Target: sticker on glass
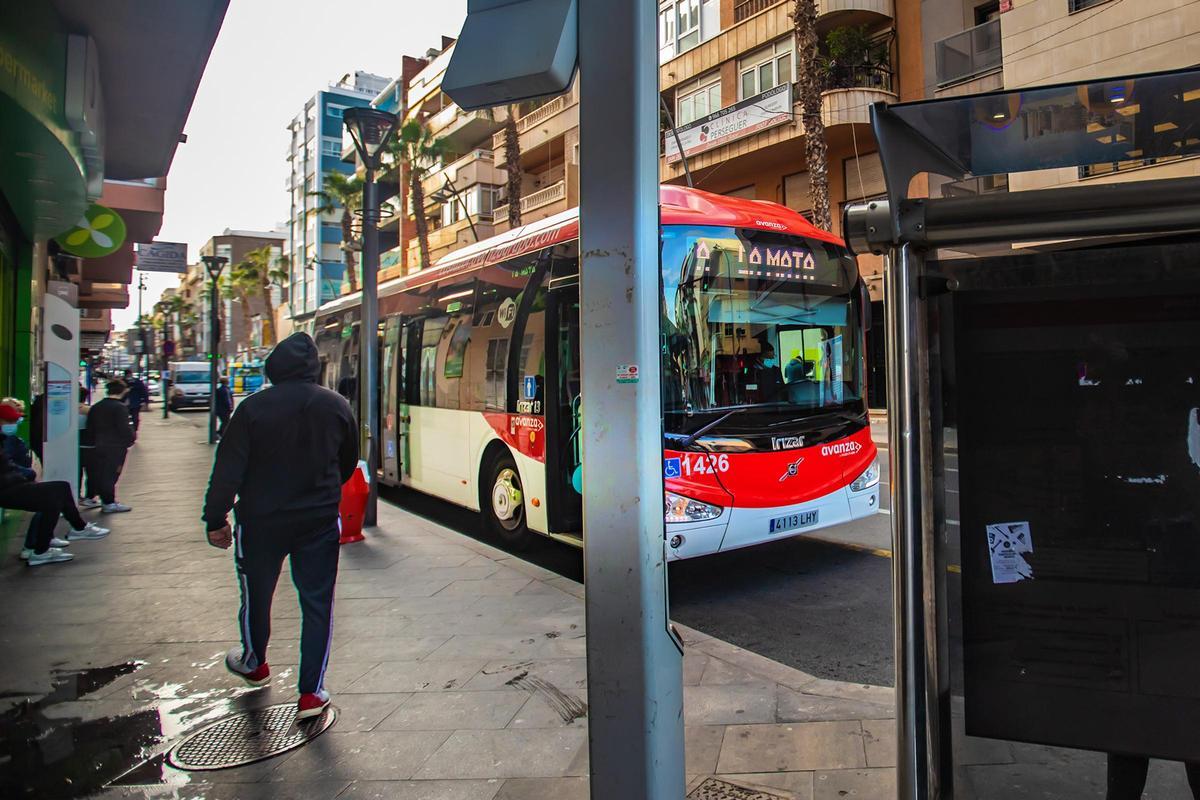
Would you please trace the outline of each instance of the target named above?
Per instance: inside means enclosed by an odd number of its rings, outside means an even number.
[[[1033,551],[1030,526],[1028,521],[990,524],[986,526],[992,574],[994,584],[1004,584],[1013,583],[1033,578],[1033,569],[1024,556]]]
[[[637,383],[639,380],[639,369],[637,364],[627,364],[625,365],[618,365],[616,368],[616,383]]]

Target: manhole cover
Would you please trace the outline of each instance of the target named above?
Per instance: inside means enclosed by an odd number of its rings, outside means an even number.
[[[709,778],[687,795],[689,800],[784,800],[785,795],[778,795],[750,789],[713,778]]]
[[[171,765],[182,770],[215,770],[235,767],[261,761],[305,744],[321,734],[333,724],[338,713],[332,705],[319,717],[295,723],[296,706],[293,702],[253,710],[219,720],[194,733],[171,749],[167,759]]]

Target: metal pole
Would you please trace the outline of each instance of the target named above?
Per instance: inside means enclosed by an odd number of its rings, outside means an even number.
[[[377,223],[380,204],[374,169],[367,164],[363,189],[362,308],[360,335],[359,404],[359,417],[361,430],[360,447],[361,458],[368,464],[369,493],[363,521],[365,526],[375,526],[377,518],[376,444],[378,440],[378,389],[377,385],[378,341],[377,331],[378,323],[377,275],[379,264],[379,249]]]
[[[644,0],[580,0],[578,15],[581,110],[581,336],[583,416],[584,524],[591,797],[595,800],[678,800],[685,795],[682,676],[682,645],[669,627],[664,534],[659,336],[657,6]]]
[[[927,701],[927,666],[922,543],[924,511],[924,481],[922,475],[922,427],[919,306],[917,282],[925,256],[908,244],[892,249],[886,271],[884,292],[888,361],[889,441],[891,456],[891,483],[896,684],[897,773],[897,800],[926,800],[930,799],[929,720]]]
[[[144,276],[139,270],[138,297],[138,318],[139,348],[135,373],[144,378],[142,362],[146,347],[146,340],[143,317],[143,296],[145,287]]]
[[[216,272],[210,272],[211,280],[209,334],[210,342],[210,380],[208,434],[208,444],[216,444],[216,423],[215,396],[218,377],[218,367],[217,363],[219,342],[218,320],[218,282],[220,274],[220,269]]]

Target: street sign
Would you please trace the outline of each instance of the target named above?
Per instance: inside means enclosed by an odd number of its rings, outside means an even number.
[[[141,271],[178,273],[182,274],[187,271],[187,243],[158,242],[136,243],[136,268]]]

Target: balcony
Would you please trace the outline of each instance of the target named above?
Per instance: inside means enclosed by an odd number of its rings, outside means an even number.
[[[752,16],[783,0],[736,0],[734,7],[734,23],[739,23]]]
[[[556,97],[519,118],[516,123],[520,141],[520,146],[523,153],[560,135],[578,125],[578,103],[574,88],[570,92]],[[504,130],[499,130],[492,136],[492,151],[499,153],[504,153]],[[563,114],[570,109],[575,111],[571,114]]]
[[[427,119],[426,125],[432,135],[445,139],[451,149],[461,152],[471,149],[484,142],[503,125],[506,111],[501,108],[472,111],[464,111],[455,104],[451,104]]]
[[[835,69],[827,76],[826,89],[822,94],[822,119],[826,127],[853,124],[870,125],[870,106],[876,102],[895,102],[898,98],[892,88],[892,74],[889,69],[878,66],[849,66]]]
[[[1003,66],[1000,20],[995,19],[945,38],[935,43],[936,78],[939,87],[965,81],[999,69]]]
[[[523,215],[543,207],[567,199],[566,183],[565,179],[521,197],[520,206]],[[508,215],[508,204],[495,207],[494,218],[498,220],[506,220]]]
[[[450,252],[476,241],[475,232],[480,240],[491,237],[495,232],[490,216],[479,216],[469,220],[463,219],[451,224],[430,231],[428,237],[431,262],[435,262]],[[408,242],[408,260],[410,272],[421,268],[419,244],[415,236]],[[471,227],[474,221],[474,233]]]
[[[426,206],[430,207],[436,204],[430,199],[433,194],[444,187],[448,180],[458,192],[477,184],[500,185],[506,181],[506,174],[503,169],[496,168],[493,151],[484,149],[475,149],[455,161],[432,172],[421,182],[426,196]]]
[[[818,15],[817,26],[819,31],[826,31],[834,27],[872,25],[894,18],[893,0],[818,0]]]

